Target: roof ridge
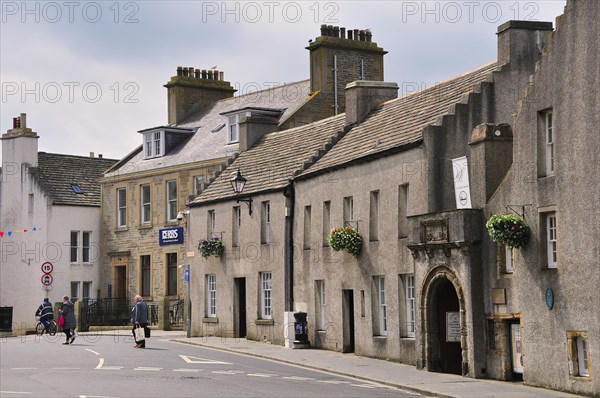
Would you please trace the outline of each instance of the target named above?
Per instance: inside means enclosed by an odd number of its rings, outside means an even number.
[[[67,157],[76,158],[86,159],[95,160],[103,160],[114,161],[118,161],[119,159],[108,158],[102,157],[93,157],[82,155],[77,155],[65,154],[48,152],[42,151],[38,151],[38,155],[41,154],[45,154],[55,156]]]
[[[266,92],[270,90],[280,89],[284,87],[302,83],[309,81],[311,80],[309,79],[302,79],[304,80],[294,81],[296,82],[285,83],[265,89],[239,95],[221,99],[216,102],[223,102],[228,100],[242,98],[246,96],[255,95],[257,94]],[[275,83],[277,82],[272,82]]]

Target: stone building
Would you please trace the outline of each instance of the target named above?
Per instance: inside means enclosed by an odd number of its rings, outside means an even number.
[[[600,396],[599,356],[600,338],[600,230],[600,177],[598,170],[600,151],[596,145],[597,131],[600,124],[600,3],[592,0],[569,0],[564,15],[557,19],[557,27],[516,110],[513,128],[512,164],[501,184],[493,193],[483,211],[487,219],[494,214],[519,214],[531,228],[530,242],[522,248],[512,250],[496,244],[486,237],[483,241],[484,261],[484,302],[488,331],[486,368],[489,376],[503,380],[515,378],[515,372],[521,372],[525,383],[585,395]]]
[[[371,79],[379,79],[383,73],[383,51],[364,31],[350,37],[340,37],[340,31],[323,26],[322,35],[309,45],[311,79],[282,85],[267,90],[236,96],[230,83],[224,80],[223,72],[179,67],[176,74],[165,86],[168,91],[168,125],[140,130],[142,144],[107,172],[103,179],[103,229],[106,242],[103,254],[103,297],[128,298],[139,293],[148,301],[179,300],[185,295],[183,269],[177,268],[190,262],[185,256],[198,241],[187,233],[195,220],[187,216],[186,205],[229,163],[241,152],[245,151],[266,131],[290,129],[333,115],[340,110],[335,107],[343,93],[337,94],[333,84],[343,85],[362,76]],[[324,60],[323,54],[334,53],[340,64],[334,74],[330,62]],[[241,133],[243,123],[254,125],[248,136]],[[274,174],[277,170],[263,170]]]
[[[13,128],[2,135],[2,163],[0,186],[0,241],[2,245],[0,272],[0,307],[12,315],[12,324],[0,325],[1,329],[20,334],[36,327],[34,312],[46,296],[52,302],[62,301],[62,295],[68,295],[75,300],[96,299],[99,295],[100,284],[101,210],[101,189],[98,181],[104,172],[116,162],[90,153],[90,157],[38,152],[38,134],[27,126],[26,114],[13,118]]]
[[[296,308],[308,312],[311,342],[319,347],[381,358],[389,358],[432,371],[455,373],[475,377],[485,376],[485,341],[482,260],[483,208],[509,167],[512,133],[509,125],[517,100],[515,93],[525,86],[541,55],[539,47],[546,43],[552,28],[552,23],[510,21],[498,29],[498,61],[420,92],[379,104],[372,98],[387,99],[384,94],[374,95],[381,84],[358,81],[346,87],[346,124],[351,127],[347,134],[312,166],[295,178],[295,205],[294,242],[304,242],[294,274]],[[355,257],[346,253],[335,253],[326,240],[332,227],[356,227],[364,240],[361,253]],[[468,193],[469,206],[458,206],[455,195],[456,168],[471,177],[471,189]],[[471,131],[494,130],[492,143],[469,145]],[[468,159],[471,169],[464,168]]]

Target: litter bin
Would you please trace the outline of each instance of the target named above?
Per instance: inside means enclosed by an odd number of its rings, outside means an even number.
[[[294,344],[310,344],[308,340],[307,314],[303,312],[294,313],[295,322],[294,325],[295,333],[295,337]]]
[[[7,332],[12,333],[12,329],[13,307],[0,307],[0,332]]]

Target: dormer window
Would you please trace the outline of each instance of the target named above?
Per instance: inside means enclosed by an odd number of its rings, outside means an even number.
[[[239,114],[235,114],[235,115],[228,116],[227,121],[228,134],[227,138],[227,142],[228,144],[235,143],[239,142]]]
[[[163,156],[164,154],[164,131],[157,131],[144,134],[144,158],[147,159]]]
[[[184,144],[194,134],[196,130],[192,128],[188,128],[173,126],[161,126],[138,131],[138,133],[143,134],[143,159],[151,159],[164,156],[174,149]]]

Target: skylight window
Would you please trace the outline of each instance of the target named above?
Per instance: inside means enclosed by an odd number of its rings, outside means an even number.
[[[224,127],[225,127],[225,125],[227,124],[223,123],[219,125],[210,131],[213,133],[215,133],[219,131]]]
[[[71,184],[71,187],[74,192],[74,193],[79,194],[84,194],[84,192],[81,187],[77,184]]]

